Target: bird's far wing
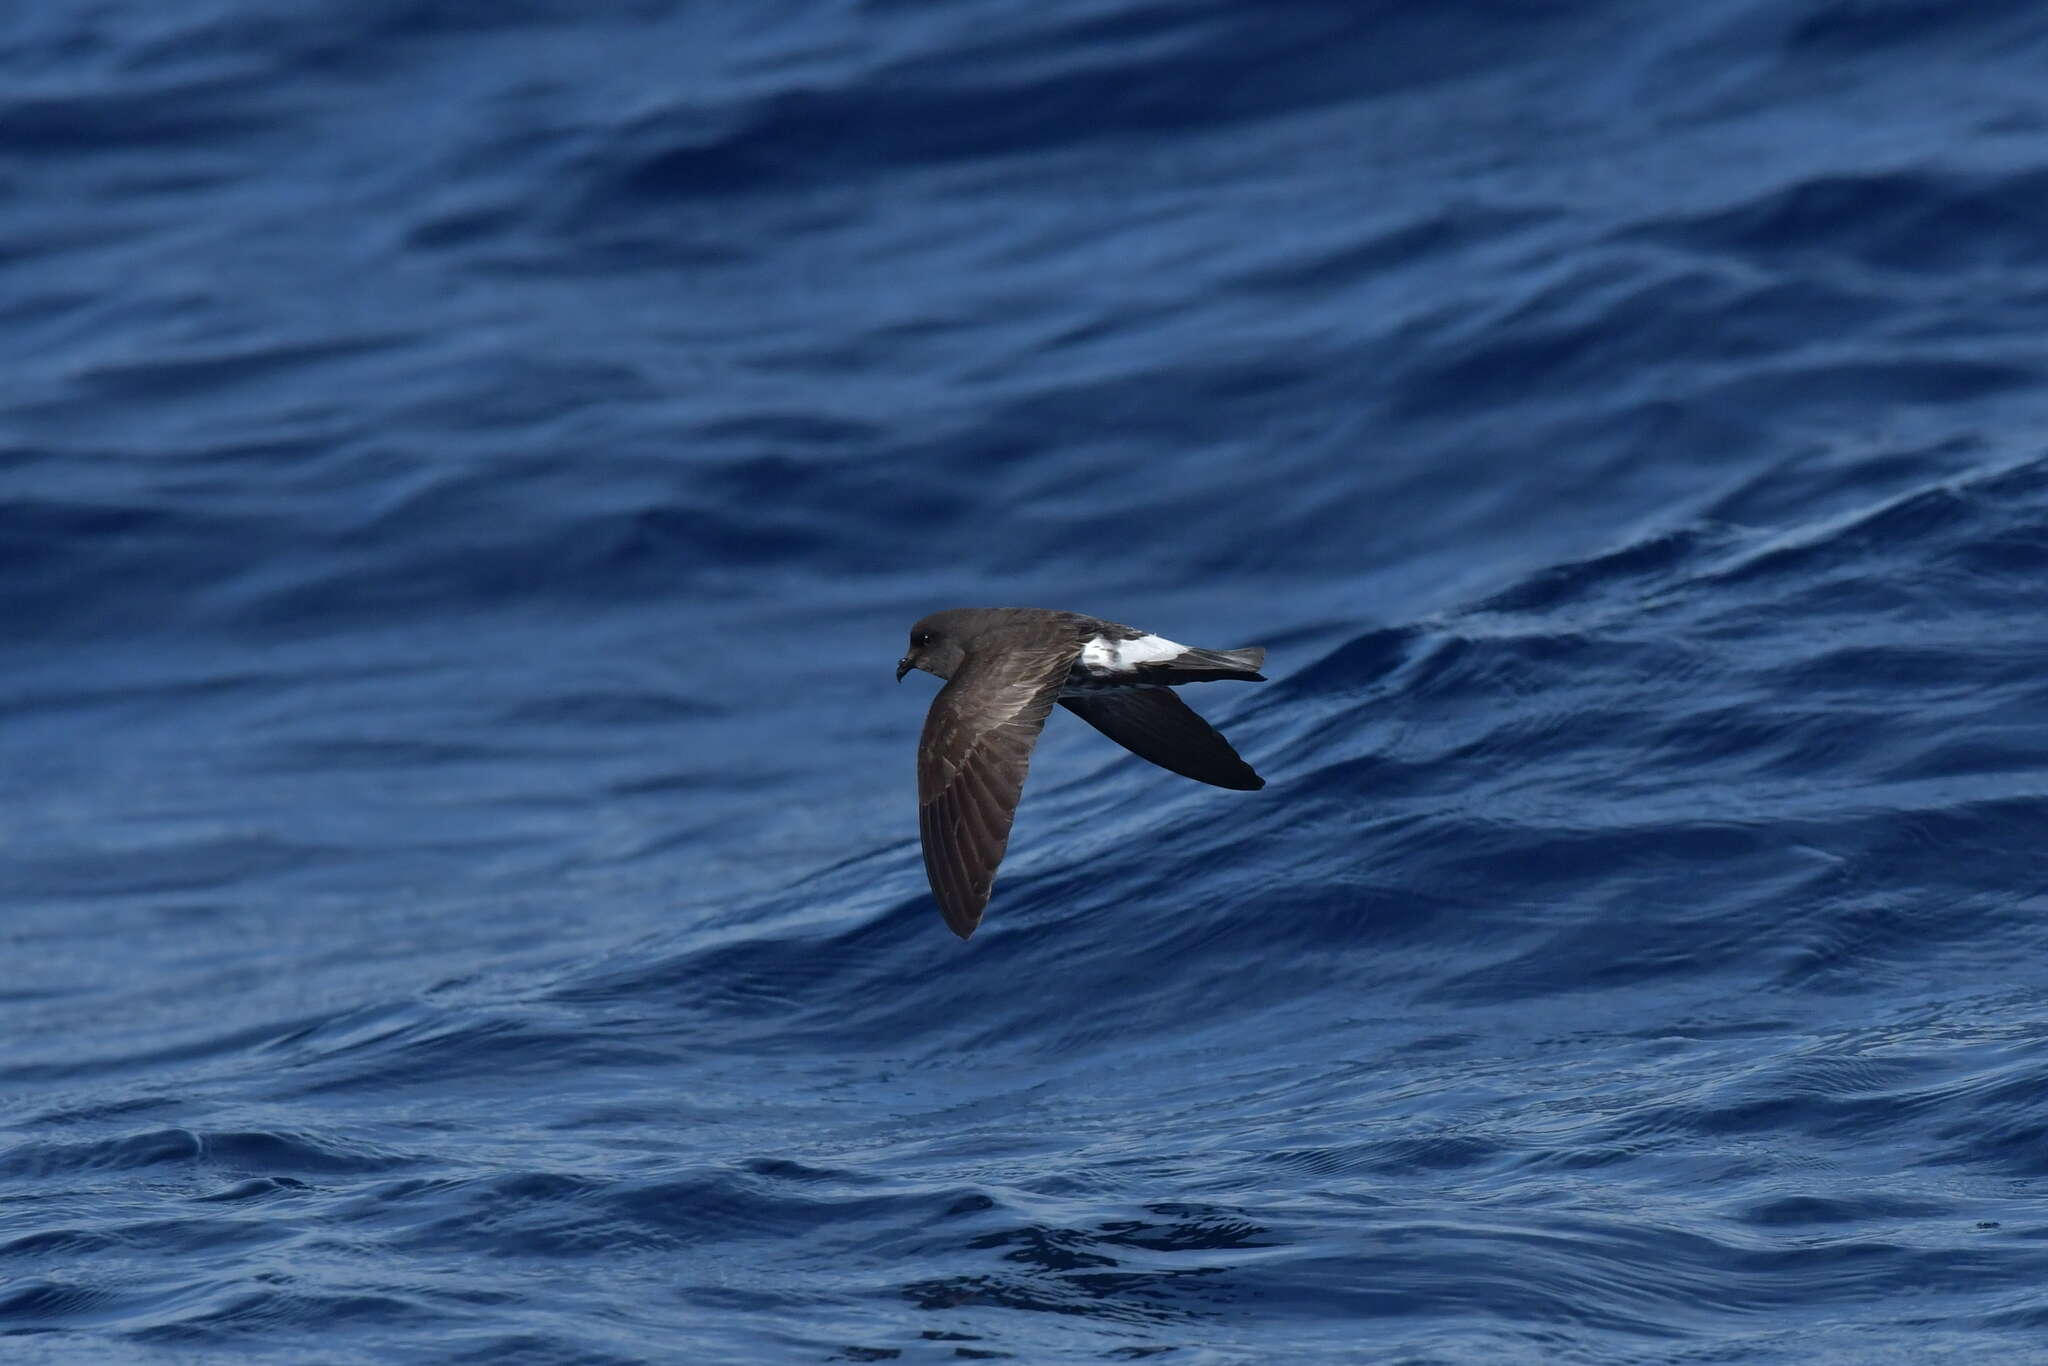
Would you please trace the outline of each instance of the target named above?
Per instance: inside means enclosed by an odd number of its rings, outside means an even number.
[[[1146,688],[1061,699],[1061,704],[1126,749],[1157,765],[1194,780],[1230,789],[1257,790],[1265,783],[1224,738],[1176,694],[1164,688]]]
[[[971,658],[933,700],[920,741],[918,765],[921,837],[929,883],[949,927],[964,939],[978,926],[1005,849],[1033,747],[1080,647],[1064,635],[1041,646],[1005,650],[991,658]]]

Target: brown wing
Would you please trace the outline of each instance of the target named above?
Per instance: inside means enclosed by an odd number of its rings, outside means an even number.
[[[1225,738],[1183,702],[1178,695],[1161,687],[1062,699],[1061,704],[1119,744],[1148,761],[1186,777],[1225,788],[1256,791],[1265,783],[1239,756]]]
[[[1006,649],[992,658],[971,657],[934,699],[920,741],[918,767],[922,846],[929,882],[949,927],[964,939],[978,926],[1004,852],[1032,750],[1079,648],[1064,634],[1040,648]]]

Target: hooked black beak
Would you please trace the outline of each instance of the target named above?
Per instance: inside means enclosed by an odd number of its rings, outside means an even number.
[[[900,683],[904,677],[914,666],[910,658],[906,657],[899,660],[896,672],[896,680]]]

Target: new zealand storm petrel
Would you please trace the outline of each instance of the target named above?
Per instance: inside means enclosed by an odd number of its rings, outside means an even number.
[[[909,652],[898,662],[897,679],[916,667],[948,681],[931,704],[918,749],[920,826],[927,877],[949,928],[966,939],[980,923],[1007,841],[1034,745],[1055,701],[1130,751],[1179,775],[1228,789],[1259,790],[1265,783],[1225,740],[1170,689],[1181,684],[1220,680],[1262,681],[1263,647],[1218,651],[1191,648],[1128,626],[1069,612],[1022,608],[964,608],[933,613],[911,628]]]

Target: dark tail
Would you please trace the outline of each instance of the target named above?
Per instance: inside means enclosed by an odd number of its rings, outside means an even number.
[[[1154,665],[1141,667],[1140,673],[1158,676],[1160,682],[1172,685],[1192,682],[1234,680],[1239,681],[1266,681],[1260,672],[1266,653],[1264,647],[1247,647],[1228,651],[1189,649],[1178,656]]]

